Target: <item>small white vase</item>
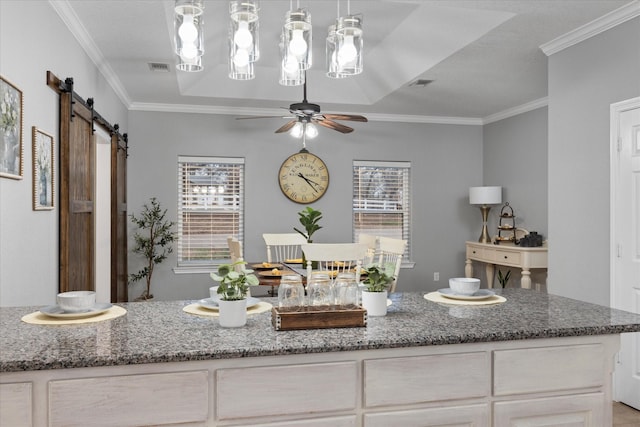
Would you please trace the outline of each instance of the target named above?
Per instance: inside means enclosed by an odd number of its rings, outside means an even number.
[[[246,309],[247,305],[247,300],[237,300],[227,301],[222,299],[218,301],[219,313],[219,326],[232,328],[235,327],[241,327],[246,325],[247,317]]]
[[[371,292],[364,290],[362,292],[362,302],[363,308],[367,309],[368,316],[385,316],[387,313],[387,291],[379,292]]]

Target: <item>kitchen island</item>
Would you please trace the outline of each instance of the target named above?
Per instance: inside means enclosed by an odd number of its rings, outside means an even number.
[[[527,420],[531,426],[562,424],[603,426],[611,424],[611,376],[621,333],[640,332],[640,316],[527,289],[496,290],[508,300],[500,305],[472,307],[444,305],[425,300],[422,293],[392,293],[392,303],[386,317],[369,317],[367,327],[276,332],[272,327],[270,311],[250,316],[245,328],[221,329],[216,318],[194,316],[181,309],[194,301],[147,302],[120,304],[128,314],[112,320],[78,325],[52,326],[26,324],[19,319],[40,307],[0,308],[0,425],[67,426],[191,425],[196,426],[415,426],[468,423],[475,426],[508,425],[515,420]],[[275,304],[273,298],[262,299]]]

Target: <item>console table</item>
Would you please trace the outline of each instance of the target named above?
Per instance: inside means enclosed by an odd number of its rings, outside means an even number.
[[[466,246],[465,277],[473,277],[473,268],[472,261],[478,261],[486,263],[487,286],[492,289],[494,279],[495,265],[499,265],[511,267],[516,267],[522,269],[521,287],[527,289],[531,288],[530,268],[547,268],[548,249],[546,245],[541,247],[523,247],[512,245],[499,245],[467,241]]]

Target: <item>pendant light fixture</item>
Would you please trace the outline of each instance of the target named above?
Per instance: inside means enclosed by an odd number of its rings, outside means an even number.
[[[351,15],[350,8],[350,1],[348,1],[347,11],[347,15],[342,17],[338,18],[336,25],[336,53],[337,69],[338,73],[344,76],[356,75],[362,73],[363,69],[363,45],[362,14]]]
[[[247,80],[255,78],[253,63],[259,59],[259,49],[258,26],[259,20],[258,11],[259,7],[257,1],[239,0],[229,2],[230,14],[229,37],[229,77],[236,80]]]
[[[312,33],[311,16],[309,12],[302,8],[295,10],[289,10],[286,15],[285,19],[285,23],[283,27],[284,45],[286,49],[283,53],[282,68],[286,67],[290,73],[296,65],[301,70],[308,70],[312,65]]]
[[[285,86],[296,86],[303,85],[305,81],[305,70],[300,69],[296,58],[288,53],[288,49],[285,40],[284,30],[281,36],[279,45],[281,61],[279,84]]]
[[[202,71],[202,63],[201,58],[204,52],[203,39],[203,16],[204,6],[202,0],[175,0],[174,28],[175,50],[178,57],[177,69],[184,71]]]

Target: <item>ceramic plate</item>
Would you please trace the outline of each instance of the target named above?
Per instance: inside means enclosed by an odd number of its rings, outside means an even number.
[[[66,312],[57,305],[48,306],[41,309],[39,311],[44,314],[50,317],[56,318],[67,319],[77,319],[91,317],[96,316],[105,312],[112,307],[112,303],[98,303],[92,308],[87,311],[78,313],[76,312]]]
[[[251,264],[251,268],[255,269],[256,270],[269,270],[275,268],[281,268],[283,264],[277,263],[268,263],[264,262],[266,263],[261,263]]]
[[[198,302],[199,305],[204,308],[214,310],[218,310],[219,308],[217,300],[218,299],[206,298],[199,301]],[[247,303],[247,308],[250,308],[256,305],[260,302],[260,299],[252,297],[248,297],[246,301]]]
[[[302,259],[300,258],[298,259],[286,259],[285,261],[286,263],[297,264],[302,264]]]
[[[453,299],[462,300],[480,300],[489,298],[495,295],[494,291],[487,289],[481,289],[472,295],[465,295],[455,294],[453,290],[449,288],[438,289],[438,292],[445,297]]]
[[[276,278],[280,278],[286,270],[285,271],[281,270],[278,271],[278,274],[274,274],[271,270],[268,270],[264,271],[260,271],[259,270],[258,275],[262,277]]]

